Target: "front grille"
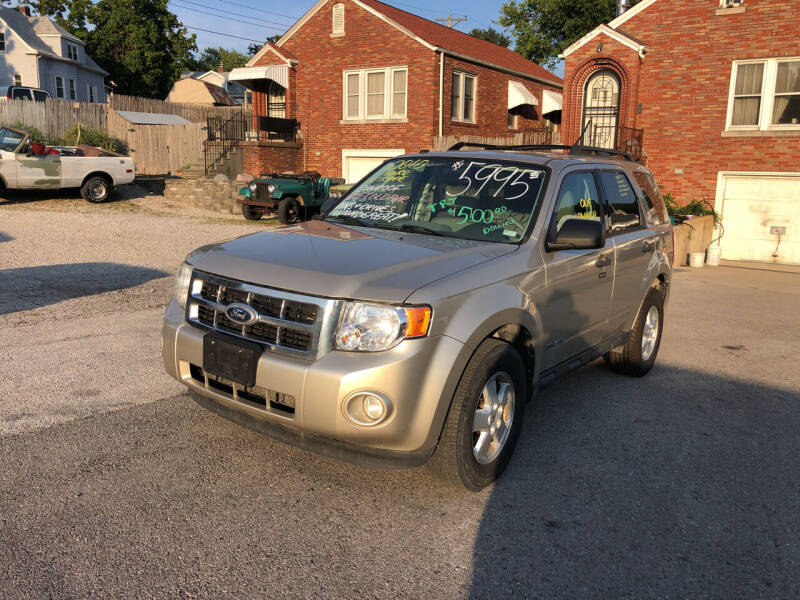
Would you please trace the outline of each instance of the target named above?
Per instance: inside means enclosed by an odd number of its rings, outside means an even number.
[[[270,192],[268,191],[268,187],[269,183],[256,182],[256,188],[254,200],[258,201],[263,202],[270,200],[271,196]]]
[[[273,350],[297,356],[311,357],[317,348],[326,305],[337,302],[306,297],[209,275],[195,271],[191,284],[190,301],[187,305],[187,318],[191,323],[261,343]],[[243,325],[228,318],[225,312],[226,307],[233,303],[247,304],[259,314],[258,322],[248,325]]]

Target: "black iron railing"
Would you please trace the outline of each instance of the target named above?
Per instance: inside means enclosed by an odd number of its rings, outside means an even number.
[[[622,126],[594,125],[591,119],[589,119],[575,145],[584,146],[610,149],[626,153],[635,161],[640,161],[643,156],[643,130]]]
[[[238,113],[227,119],[216,116],[207,117],[207,139],[204,144],[204,154],[205,172],[207,176],[219,165],[240,142],[246,140],[246,134],[249,128],[249,118],[243,113]]]

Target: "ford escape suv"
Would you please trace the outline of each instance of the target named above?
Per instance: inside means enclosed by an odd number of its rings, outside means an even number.
[[[650,371],[658,352],[671,276],[673,236],[661,196],[650,170],[622,156],[597,149],[553,147],[456,147],[457,151],[409,155],[385,162],[309,223],[249,235],[196,249],[181,266],[163,324],[163,358],[167,373],[185,384],[198,403],[230,419],[287,442],[333,457],[376,467],[409,467],[428,463],[442,478],[478,491],[501,475],[517,443],[526,403],[540,385],[602,356],[612,369],[638,377]]]

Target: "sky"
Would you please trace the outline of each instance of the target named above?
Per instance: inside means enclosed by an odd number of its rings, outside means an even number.
[[[197,38],[198,49],[220,46],[245,52],[252,39],[262,41],[268,36],[284,32],[298,19],[315,4],[317,0],[280,1],[276,0],[169,0],[169,8]],[[474,28],[499,27],[491,22],[498,17],[503,0],[412,0],[404,1],[383,0],[394,6],[432,20],[449,17],[467,17],[468,21],[457,24],[457,29],[467,32]]]

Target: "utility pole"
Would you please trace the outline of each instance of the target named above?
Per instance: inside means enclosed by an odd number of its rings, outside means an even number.
[[[453,28],[454,24],[458,24],[458,23],[467,21],[469,19],[466,17],[462,18],[458,18],[451,16],[453,15],[448,15],[447,19],[441,18],[436,19],[436,21],[444,23],[446,22],[448,28]]]

